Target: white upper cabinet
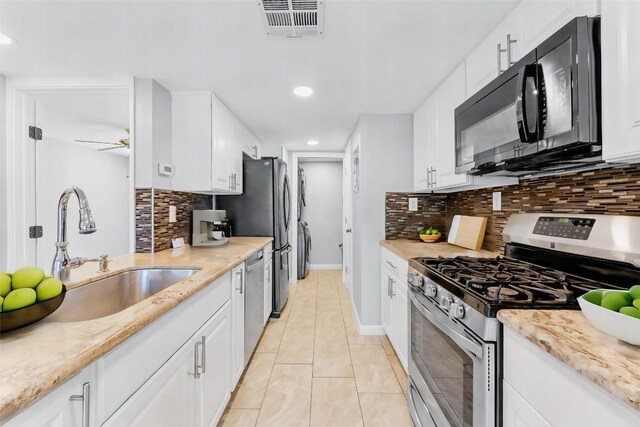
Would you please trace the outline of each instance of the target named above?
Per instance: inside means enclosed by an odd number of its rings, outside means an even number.
[[[466,59],[467,72],[466,70],[467,98],[471,97],[505,70],[512,65],[571,20],[578,16],[592,16],[600,14],[600,0],[541,1],[537,0],[523,0]]]
[[[463,63],[447,78],[414,114],[414,191],[419,192],[433,191],[446,192],[505,185],[517,183],[517,178],[497,177],[478,177],[465,174],[456,174],[455,131],[455,109],[465,101],[465,64]]]
[[[524,0],[518,7],[516,11],[520,29],[518,44],[522,47],[521,52],[521,56],[534,49],[550,36],[574,18],[580,16],[594,16],[600,14],[600,2],[597,0],[575,0],[565,1],[555,0],[542,3],[538,0]]]
[[[455,108],[465,101],[465,64],[463,63],[450,75],[438,89],[436,93],[437,111],[437,128],[436,135],[438,147],[434,161],[433,171],[431,175],[432,184],[434,189],[440,189],[467,185],[471,179],[467,174],[455,174],[456,159],[455,146]]]
[[[603,157],[606,161],[617,162],[636,162],[640,160],[640,2],[609,0],[602,3],[602,91],[603,131]]]
[[[519,40],[521,32],[520,20],[518,18],[518,8],[502,21],[490,35],[483,41],[478,46],[465,60],[466,66],[466,99],[473,95],[489,83],[509,67],[509,58],[512,64],[520,59],[524,53]]]
[[[209,92],[191,93],[172,93],[172,153],[174,169],[173,182],[173,190],[221,194],[242,194],[243,190],[242,174],[243,164],[243,152],[254,158],[259,157],[261,148],[259,141],[233,113],[213,94]]]

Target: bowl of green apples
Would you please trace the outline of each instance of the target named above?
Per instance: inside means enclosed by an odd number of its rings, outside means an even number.
[[[63,301],[66,293],[66,288],[59,280],[52,277],[46,277],[44,271],[36,267],[24,267],[12,273],[0,273],[0,332],[5,332],[26,326],[45,318],[59,308]]]
[[[596,328],[620,340],[633,345],[640,346],[640,285],[636,285],[627,290],[593,290],[579,297],[578,301],[584,315]]]
[[[432,243],[437,241],[441,238],[441,234],[438,230],[433,228],[434,227],[430,227],[426,228],[426,227],[419,232],[419,236],[421,240],[428,243]]]

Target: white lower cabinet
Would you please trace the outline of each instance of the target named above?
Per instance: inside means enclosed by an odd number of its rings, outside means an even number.
[[[525,426],[530,427],[545,426],[568,427],[601,426],[631,427],[640,425],[640,412],[630,406],[559,360],[534,344],[511,328],[504,326],[503,384],[504,388],[503,409],[504,427]]]
[[[223,350],[230,349],[231,327],[231,316],[230,303],[227,303],[196,335],[194,348],[196,352],[194,363],[201,359],[201,365],[198,369],[200,376],[195,380],[196,386],[195,400],[196,408],[196,425],[204,427],[215,426],[222,416],[227,403],[230,397],[230,392],[227,385],[231,376],[230,363],[230,352]]]
[[[84,427],[96,425],[95,416],[89,408],[95,407],[96,376],[95,365],[91,365],[37,402],[26,410],[9,420],[2,426],[9,427]],[[85,415],[90,417],[82,422]]]
[[[384,248],[382,249],[381,284],[381,317],[383,328],[399,359],[405,370],[408,370],[408,352],[409,348],[408,325],[408,290],[406,280],[408,272],[408,263],[404,260]]]
[[[231,316],[232,320],[231,325],[231,375],[229,379],[229,389],[232,391],[237,384],[243,372],[245,366],[244,343],[245,315],[245,264],[243,263],[233,268],[231,272]]]
[[[550,424],[523,399],[513,388],[508,382],[503,380],[503,425],[514,427],[550,427]]]
[[[187,427],[195,425],[195,398],[194,357],[194,346],[192,340],[182,347],[135,393],[102,425],[106,427],[147,426],[182,426]]]

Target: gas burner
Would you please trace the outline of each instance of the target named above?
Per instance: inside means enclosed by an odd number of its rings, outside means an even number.
[[[507,303],[511,306],[531,306],[548,307],[570,305],[576,305],[576,298],[586,292],[602,287],[601,283],[569,275],[561,271],[506,257],[486,258],[457,257],[452,259],[434,258],[424,258],[415,260],[429,271],[439,276],[443,276],[466,293],[473,294],[487,304]]]

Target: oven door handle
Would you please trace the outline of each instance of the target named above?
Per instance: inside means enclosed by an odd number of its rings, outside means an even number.
[[[426,307],[417,300],[411,291],[409,293],[411,301],[415,307],[423,316],[444,333],[459,346],[470,353],[476,358],[480,360],[483,358],[483,347],[477,343],[465,337],[454,330],[435,317]]]

